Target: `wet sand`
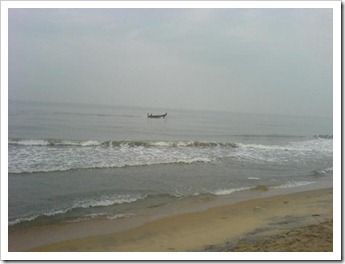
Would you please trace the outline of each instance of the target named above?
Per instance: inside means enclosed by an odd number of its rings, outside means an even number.
[[[89,225],[90,234],[79,239],[73,239],[67,235],[75,230],[72,225],[65,225],[64,237],[60,237],[60,242],[52,243],[47,243],[39,247],[29,248],[28,250],[38,252],[47,251],[70,252],[160,252],[238,251],[332,251],[332,236],[333,232],[332,221],[333,195],[332,188],[300,192],[254,199],[210,208],[203,211],[187,213],[150,221],[138,226],[134,226],[122,231],[97,234],[97,227],[100,231],[104,222],[100,221],[89,223],[79,223],[79,225]],[[59,235],[51,228],[40,233],[40,237]],[[16,251],[16,243],[21,240],[18,233],[16,238],[12,238],[12,251]],[[120,222],[115,221],[107,223],[109,225],[116,225]],[[316,247],[311,247],[312,243]]]

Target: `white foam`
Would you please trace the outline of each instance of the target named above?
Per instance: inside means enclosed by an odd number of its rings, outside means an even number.
[[[91,141],[86,141],[81,143],[81,146],[99,146],[101,143],[97,141],[95,141],[89,140]]]
[[[49,142],[45,140],[30,140],[32,139],[24,140],[13,140],[9,139],[8,143],[14,145],[32,146],[45,146],[49,145]]]
[[[179,163],[190,164],[199,163],[208,163],[212,162],[212,160],[208,158],[201,157],[197,157],[195,158],[191,158],[181,159],[176,162]]]
[[[10,225],[8,226],[19,224],[19,223],[32,221],[38,218],[40,216],[38,215],[34,215],[36,216],[26,217],[19,218],[9,221],[8,225]]]
[[[250,190],[252,188],[250,187],[239,187],[241,188],[225,189],[218,190],[214,192],[211,192],[216,195],[227,195],[231,194],[235,192]]]
[[[148,145],[162,147],[168,147],[173,146],[177,143],[164,141],[160,141],[158,142],[152,142]]]
[[[9,225],[15,225],[20,223],[33,221],[42,216],[47,216],[45,217],[53,216],[66,213],[72,209],[70,208],[68,209],[64,209],[53,211],[46,212],[44,213],[31,216],[22,217],[15,219],[11,221],[9,221]]]
[[[125,213],[123,214],[118,214],[110,216],[107,216],[106,218],[111,220],[118,219],[126,218],[134,216],[134,214],[132,213]]]
[[[316,182],[302,181],[290,181],[286,183],[278,186],[272,186],[267,188],[272,189],[281,189],[292,188],[296,187],[303,186],[315,183]],[[238,187],[240,188],[226,189],[222,189],[212,192],[213,194],[218,195],[227,195],[231,194],[235,192],[251,190],[251,189],[255,189],[255,187]],[[257,179],[256,177],[255,179]]]
[[[320,174],[326,174],[330,172],[333,172],[333,167],[331,167],[321,170],[315,171],[315,173]]]
[[[260,180],[260,178],[254,177],[247,177],[248,180]]]
[[[253,144],[240,144],[238,145],[244,148],[249,148],[263,150],[274,150],[289,151],[293,151],[298,149],[290,146],[285,145],[279,146],[281,145],[271,145]]]
[[[147,196],[145,195],[135,195],[137,196],[129,195],[119,195],[105,196],[105,195],[100,198],[95,200],[89,199],[91,200],[88,200],[76,201],[74,205],[73,204],[73,208],[79,208],[100,207],[104,207],[111,206],[117,204],[131,203],[145,198]]]
[[[96,213],[94,214],[90,214],[83,217],[78,218],[70,220],[65,221],[65,223],[77,223],[87,221],[91,219],[100,218],[105,218],[111,220],[126,218],[134,216],[134,214],[130,213],[123,213],[112,215],[107,214],[103,213]]]
[[[195,141],[159,141],[155,142],[97,141],[41,140],[19,140],[13,139],[9,143],[27,145],[32,147],[22,147],[9,146],[9,152],[8,169],[9,173],[66,171],[76,169],[118,168],[129,166],[143,166],[148,165],[181,163],[185,164],[204,163],[209,163],[216,162],[223,158],[233,159],[248,162],[285,164],[291,162],[299,162],[303,160],[313,159],[314,156],[328,158],[332,154],[332,140],[326,139],[317,139],[301,142],[296,142],[281,146],[277,145],[245,144],[238,143],[235,148],[232,142],[229,148],[227,144],[219,144],[211,142]]]
[[[42,214],[45,216],[53,216],[61,214],[64,214],[73,209],[71,208],[66,208],[68,209],[63,209],[49,212]]]
[[[269,188],[274,189],[281,189],[292,188],[296,187],[303,186],[315,183],[316,182],[302,181],[290,181],[286,183],[278,186],[273,186]]]
[[[75,201],[71,207],[63,209],[54,210],[35,215],[31,216],[22,217],[9,221],[9,225],[15,225],[20,223],[33,221],[40,217],[46,216],[47,217],[52,217],[58,215],[66,214],[66,213],[78,208],[101,207],[111,206],[116,204],[131,203],[147,197],[147,195],[114,195],[110,196],[102,196],[101,198],[94,200],[90,199],[90,200]],[[93,214],[74,220],[70,220],[78,222],[101,216],[106,214]],[[109,216],[107,218],[111,219],[120,218],[126,217],[131,215],[124,214],[119,215]]]

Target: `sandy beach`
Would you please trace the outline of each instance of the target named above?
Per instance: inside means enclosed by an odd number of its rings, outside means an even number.
[[[154,220],[149,220],[142,224],[138,223],[117,229],[122,222],[116,221],[110,221],[106,223],[99,221],[68,224],[52,227],[40,227],[9,232],[9,251],[32,251],[39,252],[43,251],[74,252],[159,252],[234,251],[332,251],[332,236],[333,232],[332,221],[332,189],[328,188],[253,199],[232,204],[216,206],[202,211],[181,214]],[[39,239],[41,246],[34,246]],[[86,228],[90,232],[85,232]]]
[[[246,238],[238,242],[236,246],[229,251],[240,252],[333,252],[333,224],[332,220],[327,220],[327,221],[289,230],[276,235],[268,236],[264,238]]]

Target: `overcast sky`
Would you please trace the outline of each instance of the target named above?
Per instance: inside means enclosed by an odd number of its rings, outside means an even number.
[[[332,116],[332,9],[9,9],[9,99],[18,99],[60,102],[74,102],[171,108],[223,110],[241,112],[273,113],[295,115]]]

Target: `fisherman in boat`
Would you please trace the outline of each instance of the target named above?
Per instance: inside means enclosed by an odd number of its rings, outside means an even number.
[[[147,116],[147,118],[165,118],[167,115],[167,113],[166,113],[162,115],[153,115],[148,113]]]

